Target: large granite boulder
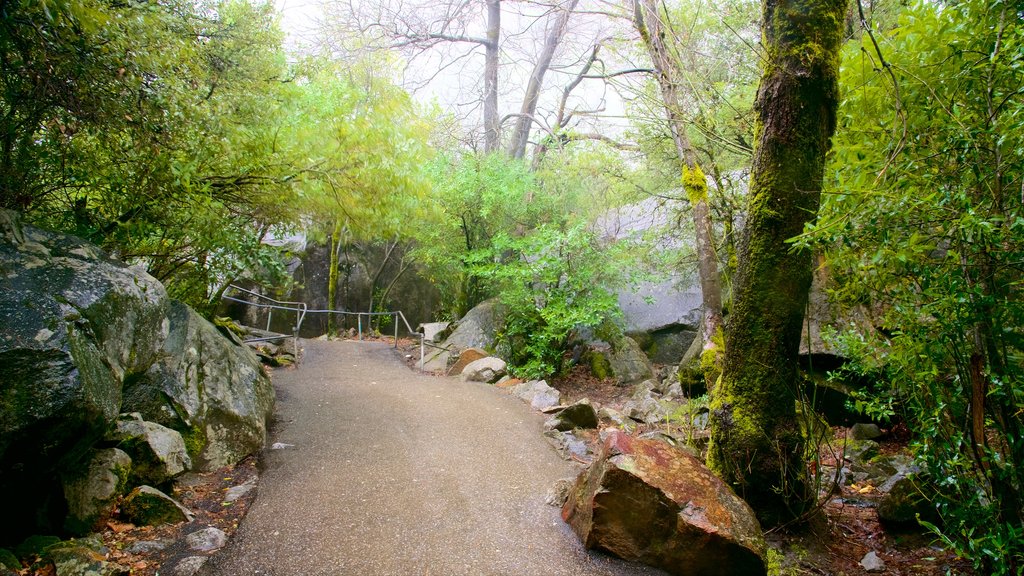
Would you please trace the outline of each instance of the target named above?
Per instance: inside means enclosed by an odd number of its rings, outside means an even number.
[[[133,486],[144,484],[160,485],[188,470],[193,466],[180,433],[157,423],[144,421],[137,413],[123,416],[105,439],[109,442],[113,442],[130,456],[132,462],[130,479]]]
[[[562,515],[587,547],[600,549],[622,558],[655,566],[672,574],[731,575],[764,575],[766,547],[760,527],[751,509],[695,457],[660,441],[634,438],[613,429],[607,436],[600,455],[577,479],[563,508]]]
[[[168,311],[169,335],[163,344],[162,357],[146,371],[125,384],[123,411],[139,412],[143,418],[180,432],[197,469],[208,471],[236,462],[247,455],[262,450],[266,437],[266,423],[272,412],[274,397],[273,387],[254,353],[247,347],[225,338],[215,326],[181,303],[172,300]]]
[[[43,516],[40,527],[58,529],[64,520],[58,512],[63,491],[57,478],[88,464],[90,450],[121,411],[122,382],[144,372],[160,355],[161,344],[168,332],[166,291],[157,280],[108,257],[100,249],[79,239],[22,225],[16,213],[0,210],[0,367],[0,493],[7,495],[1,536],[30,528],[23,519]]]
[[[63,479],[63,489],[68,508],[68,513],[64,527],[70,532],[77,535],[87,534],[103,523],[111,514],[118,497],[125,492],[132,462],[128,454],[116,448],[96,450],[90,459],[87,467],[75,474]]]
[[[452,355],[458,355],[467,350],[474,348],[484,350],[494,350],[498,331],[502,324],[504,319],[498,299],[491,299],[480,303],[454,324],[452,331],[442,343],[435,347],[428,347],[423,362],[425,369],[447,371],[447,363]]]
[[[627,336],[622,336],[613,342],[607,357],[613,377],[618,385],[623,386],[634,384],[653,377],[653,368],[651,362],[635,340]]]

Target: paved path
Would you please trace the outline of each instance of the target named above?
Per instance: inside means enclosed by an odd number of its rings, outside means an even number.
[[[301,368],[276,371],[273,377],[278,396],[273,442],[293,444],[294,448],[267,451],[256,500],[230,544],[207,562],[200,575],[368,575],[492,575],[525,576],[661,574],[653,570],[586,552],[560,518],[557,509],[544,504],[545,493],[555,480],[575,473],[542,438],[542,416],[517,399],[490,386],[420,375],[408,369],[389,346],[373,343],[306,341]]]

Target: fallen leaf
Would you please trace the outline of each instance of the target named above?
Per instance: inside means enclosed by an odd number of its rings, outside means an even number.
[[[107,527],[109,528],[114,532],[118,534],[135,528],[134,524],[128,523],[123,523],[111,520],[107,522]]]

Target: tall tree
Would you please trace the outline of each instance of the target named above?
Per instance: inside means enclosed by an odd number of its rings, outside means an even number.
[[[763,71],[756,104],[758,126],[745,226],[741,240],[732,309],[726,333],[726,349],[721,383],[712,399],[708,464],[749,502],[764,522],[774,524],[803,514],[812,496],[807,483],[801,434],[795,416],[798,346],[811,277],[811,252],[792,249],[790,243],[815,216],[819,207],[825,159],[836,124],[836,112],[839,100],[838,73],[846,0],[762,0]]]
[[[810,235],[826,254],[837,304],[871,306],[885,330],[841,334],[836,340],[853,374],[871,377],[879,386],[857,399],[873,418],[897,417],[908,425],[917,462],[936,483],[933,501],[944,522],[934,529],[955,552],[974,561],[981,574],[1018,574],[1024,566],[1024,414],[1019,410],[1024,393],[1024,307],[1019,288],[1024,279],[1020,256],[1024,251],[1024,22],[1015,3],[970,0],[949,4],[921,0],[898,6],[899,12],[870,24],[866,13],[864,38],[848,47],[843,68],[843,102],[831,171],[837,192],[824,197],[820,221]]]
[[[665,42],[666,32],[655,0],[634,0],[633,11],[633,22],[642,39],[654,66],[671,135],[681,162],[681,175],[684,188],[691,205],[695,231],[699,278],[702,291],[702,327],[703,347],[706,354],[718,354],[715,338],[721,330],[723,314],[722,299],[722,286],[713,234],[711,215],[709,207],[707,179],[698,162],[697,153],[687,134],[687,128],[681,108],[680,85],[682,76],[679,61],[672,57]]]
[[[520,112],[516,120],[515,127],[509,142],[508,155],[514,158],[522,158],[525,154],[531,127],[535,121],[534,117],[540,97],[545,75],[550,67],[556,50],[561,43],[562,39],[565,34],[570,17],[579,0],[568,0],[565,6],[556,9],[546,35],[542,50],[530,75]]]

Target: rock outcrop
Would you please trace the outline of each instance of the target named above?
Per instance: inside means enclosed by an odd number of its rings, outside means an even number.
[[[765,575],[765,543],[758,523],[751,509],[695,457],[660,441],[636,439],[613,429],[606,438],[601,454],[577,479],[563,508],[562,515],[588,548],[597,548],[622,558],[655,566],[672,574],[739,575]]]
[[[0,374],[0,493],[18,496],[7,500],[0,540],[12,540],[32,531],[59,531],[64,524],[65,488],[60,479],[77,479],[90,470],[94,452],[121,412],[139,411],[144,418],[180,431],[191,455],[210,468],[234,462],[262,446],[273,399],[271,384],[251,351],[233,342],[183,304],[170,300],[163,286],[147,273],[119,262],[83,240],[22,225],[16,213],[0,210],[0,365],[5,369]]]
[[[254,353],[247,347],[225,338],[217,328],[182,303],[171,301],[168,312],[169,334],[162,347],[161,359],[125,385],[123,410],[141,413],[144,418],[180,432],[198,469],[211,470],[233,463],[263,447],[266,436],[266,422],[272,412],[274,396],[273,388]]]

